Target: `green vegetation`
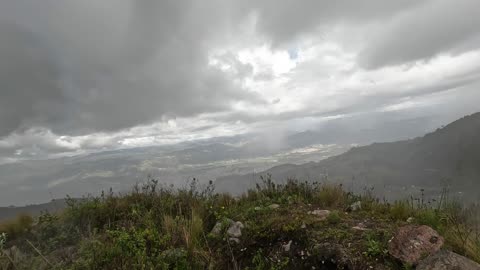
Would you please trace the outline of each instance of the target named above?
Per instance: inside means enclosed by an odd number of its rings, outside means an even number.
[[[136,186],[127,194],[104,193],[98,197],[91,197],[77,200],[67,199],[68,207],[63,213],[57,214],[44,213],[36,219],[23,215],[12,221],[0,225],[0,269],[270,269],[307,269],[323,263],[332,263],[338,255],[327,248],[340,246],[358,265],[366,268],[380,264],[387,265],[392,269],[401,269],[405,267],[388,255],[387,244],[396,228],[409,222],[430,225],[446,238],[446,247],[480,262],[480,235],[477,215],[472,208],[464,208],[444,200],[433,206],[429,204],[413,204],[413,200],[390,203],[377,201],[368,191],[358,196],[344,191],[342,187],[308,182],[289,181],[283,185],[277,185],[268,176],[256,188],[237,198],[224,194],[215,194],[212,184],[200,189],[194,180],[189,188],[176,190],[160,186],[154,179],[142,186]],[[226,230],[234,221],[240,221],[244,226],[241,237],[231,239]],[[330,214],[324,219],[310,212],[317,209],[330,210]],[[354,202],[362,206],[356,210],[349,209]]]

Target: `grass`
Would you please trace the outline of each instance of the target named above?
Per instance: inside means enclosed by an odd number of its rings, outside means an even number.
[[[97,197],[89,197],[78,200],[68,199],[68,208],[62,213],[53,215],[46,213],[35,219],[23,214],[13,221],[0,224],[0,233],[6,233],[0,239],[4,252],[0,259],[0,269],[52,269],[84,269],[274,269],[311,268],[323,260],[319,246],[343,246],[348,254],[365,268],[381,263],[393,269],[404,269],[401,265],[385,252],[388,240],[397,227],[407,224],[406,220],[412,216],[413,223],[429,225],[439,231],[446,239],[446,247],[480,262],[480,234],[477,207],[465,208],[443,199],[437,205],[412,203],[412,200],[391,203],[380,201],[373,197],[368,189],[361,196],[345,192],[342,186],[291,180],[282,186],[277,184],[267,175],[256,188],[237,198],[224,194],[216,194],[211,183],[205,188],[199,188],[195,180],[188,188],[176,189],[161,186],[154,179],[143,185],[135,185],[131,192],[123,194],[105,193]],[[239,244],[229,240],[224,229],[220,235],[210,233],[218,221],[228,225],[228,219],[245,224]],[[307,212],[316,209],[327,209],[332,212],[324,221]],[[351,204],[361,202],[361,209],[354,212],[346,212]],[[352,230],[360,223],[368,224],[368,230]],[[291,247],[287,253],[283,247],[291,241]],[[269,208],[273,203],[281,206],[275,209]],[[14,245],[17,253],[14,257],[11,249]]]
[[[16,238],[21,236],[29,232],[32,228],[32,227],[34,220],[32,217],[26,214],[19,214],[15,219],[0,224],[0,232],[4,233],[10,237],[11,238]]]

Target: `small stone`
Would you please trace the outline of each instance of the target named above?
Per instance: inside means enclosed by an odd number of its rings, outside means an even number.
[[[365,231],[369,230],[365,224],[363,223],[358,223],[356,226],[352,227],[352,229],[360,231]]]
[[[318,210],[310,211],[307,213],[309,214],[317,216],[320,220],[324,220],[330,215],[330,211],[328,210],[322,210],[316,209]]]
[[[230,243],[231,242],[235,242],[236,244],[240,244],[240,240],[238,238],[233,237],[229,238]]]
[[[413,217],[409,217],[406,221],[408,223],[413,223],[414,222],[414,218]]]
[[[220,222],[217,222],[211,231],[211,234],[217,236],[219,236],[222,232],[224,229],[225,222],[224,222],[218,221]],[[230,226],[233,224],[233,220],[229,219],[227,219],[226,221],[226,225],[227,223],[229,227]]]
[[[291,247],[292,241],[291,239],[287,244],[283,245],[282,246],[282,247],[285,252],[289,252]]]
[[[268,208],[273,209],[277,209],[281,206],[278,204],[272,204],[268,206]]]
[[[230,225],[230,226],[227,231],[227,234],[231,237],[238,238],[242,236],[242,232],[241,231],[244,227],[243,223],[242,223],[238,221]]]

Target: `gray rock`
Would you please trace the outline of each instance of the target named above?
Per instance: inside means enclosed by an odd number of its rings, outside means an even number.
[[[230,225],[230,226],[227,231],[228,236],[235,238],[238,238],[242,236],[242,231],[241,231],[244,227],[243,223],[242,223],[238,221]]]
[[[477,263],[467,258],[446,250],[442,250],[433,255],[432,255],[421,261],[418,265],[416,269],[419,270],[480,270],[480,264]]]
[[[360,231],[365,231],[369,230],[365,224],[361,222],[360,224],[359,222],[356,226],[352,227],[352,229]]]
[[[224,231],[225,225],[230,226],[234,223],[233,220],[229,219],[228,219],[224,222],[220,222],[222,221],[217,222],[213,228],[210,233],[213,235],[218,236],[222,234],[222,231]]]
[[[268,208],[273,209],[277,209],[281,206],[278,204],[272,204],[268,206]]]
[[[324,220],[330,215],[330,211],[328,210],[322,210],[316,209],[318,210],[310,211],[307,213],[309,214],[317,216],[320,220]]]
[[[290,240],[287,244],[283,245],[282,246],[282,247],[285,252],[289,252],[291,248],[292,240]]]
[[[240,244],[240,240],[238,238],[233,237],[229,238],[230,243],[231,242],[235,242],[236,244]]]

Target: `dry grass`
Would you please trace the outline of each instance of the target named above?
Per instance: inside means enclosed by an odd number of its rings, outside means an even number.
[[[19,214],[15,219],[1,223],[0,226],[0,233],[6,233],[8,237],[10,240],[15,239],[19,237],[30,230],[32,228],[34,221],[33,217],[27,214]]]

